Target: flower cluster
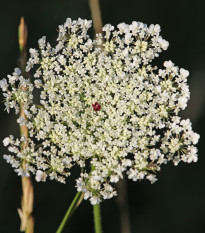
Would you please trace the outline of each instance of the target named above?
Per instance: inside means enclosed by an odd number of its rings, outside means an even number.
[[[111,198],[117,194],[113,185],[123,178],[123,174],[127,174],[128,178],[134,181],[148,179],[153,183],[157,180],[155,173],[160,170],[160,166],[171,159],[176,166],[181,160],[188,163],[197,161],[197,150],[194,145],[198,142],[199,135],[193,132],[190,121],[180,119],[178,115],[179,111],[185,108],[190,95],[187,83],[188,71],[179,68],[170,61],[164,62],[164,68],[160,69],[151,65],[152,60],[168,47],[168,42],[160,37],[160,25],[148,25],[138,22],[134,22],[130,25],[123,23],[119,24],[116,29],[110,25],[104,25],[102,34],[97,34],[94,40],[90,39],[87,32],[91,25],[91,21],[79,19],[75,22],[68,18],[64,25],[59,26],[58,44],[53,48],[47,41],[45,37],[39,40],[39,49],[30,49],[30,58],[27,64],[26,71],[34,70],[34,80],[30,81],[22,77],[19,69],[15,69],[14,73],[6,79],[0,80],[0,85],[4,93],[6,109],[9,113],[10,108],[15,108],[17,114],[22,103],[27,118],[18,118],[18,124],[27,126],[29,130],[29,138],[16,139],[12,136],[5,138],[4,144],[12,154],[3,156],[15,169],[19,175],[35,174],[37,181],[44,181],[48,178],[64,183],[65,177],[69,176],[73,166],[79,166],[81,170],[76,186],[78,191],[84,192],[84,198],[90,200],[92,204],[98,203],[103,199]],[[33,89],[39,89],[40,98],[39,103],[33,103]]]

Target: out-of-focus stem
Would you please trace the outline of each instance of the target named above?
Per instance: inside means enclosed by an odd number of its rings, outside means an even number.
[[[103,27],[101,14],[99,0],[89,0],[90,7],[92,19],[95,33],[101,33],[102,31],[102,25]]]
[[[127,186],[125,178],[121,180],[120,180],[117,185],[118,191],[118,197],[117,202],[120,210],[121,226],[121,233],[131,233],[130,221],[129,210],[128,202],[127,191]]]
[[[20,53],[19,60],[19,64],[21,71],[23,74],[24,76],[25,74],[26,59],[27,51],[26,47],[27,41],[27,36],[28,34],[27,27],[26,25],[23,17],[21,17],[20,23],[18,29],[18,33],[19,49]]]
[[[21,221],[20,231],[25,231],[25,233],[33,233],[34,231],[34,220],[32,215],[33,209],[34,194],[33,187],[31,180],[29,177],[22,177],[22,191],[21,210],[19,207],[18,211]],[[21,19],[20,24],[18,29],[19,39],[19,51],[20,49],[19,65],[23,75],[25,75],[26,57],[26,53],[27,53],[26,49],[27,37],[27,27],[24,21],[24,17],[21,17]],[[20,126],[20,130],[21,136],[28,138],[28,128],[25,126]],[[23,110],[23,103],[21,103],[20,108],[20,116],[25,118],[26,120],[26,116]],[[26,87],[22,87],[23,91],[27,91]],[[22,148],[25,149],[26,145],[25,143]],[[25,169],[26,164],[24,163],[23,165]]]

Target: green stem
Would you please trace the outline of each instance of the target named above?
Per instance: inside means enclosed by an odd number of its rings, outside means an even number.
[[[61,223],[56,232],[57,233],[61,233],[69,219],[72,215],[80,203],[82,199],[82,195],[84,195],[80,192],[78,192],[74,198],[65,215]]]
[[[100,204],[97,204],[93,206],[94,221],[95,225],[95,233],[102,233],[101,219],[100,208]]]

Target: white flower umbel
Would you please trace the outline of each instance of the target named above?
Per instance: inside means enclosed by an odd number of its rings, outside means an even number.
[[[103,34],[97,34],[94,41],[89,38],[87,31],[91,26],[91,21],[79,19],[75,22],[68,18],[64,25],[59,26],[58,44],[53,49],[44,36],[39,42],[39,50],[31,49],[26,71],[34,67],[34,80],[30,81],[22,77],[20,72],[17,68],[12,75],[0,81],[0,85],[4,93],[6,110],[14,107],[17,113],[22,102],[27,119],[19,118],[18,123],[29,127],[29,138],[15,139],[11,136],[3,141],[13,155],[5,155],[4,157],[16,170],[20,174],[34,173],[37,181],[44,181],[49,177],[65,184],[65,177],[70,175],[72,166],[79,166],[81,171],[76,183],[77,190],[85,193],[84,198],[90,200],[93,205],[103,200],[117,195],[113,185],[123,178],[123,174],[127,174],[129,179],[136,180],[146,179],[153,183],[157,180],[155,173],[160,170],[160,166],[171,159],[176,166],[181,160],[188,163],[197,161],[197,150],[194,145],[198,142],[199,135],[193,132],[190,121],[181,119],[177,116],[180,110],[185,108],[190,95],[187,81],[188,71],[179,68],[170,61],[164,62],[164,69],[159,69],[151,65],[152,60],[169,47],[168,43],[160,35],[160,25],[152,25],[148,26],[139,22],[134,22],[130,25],[123,23],[118,25],[116,31],[112,25],[103,26]],[[33,92],[35,88],[40,89],[40,103],[33,103]],[[21,150],[22,143],[27,145],[26,149]],[[26,172],[21,166],[26,162]]]

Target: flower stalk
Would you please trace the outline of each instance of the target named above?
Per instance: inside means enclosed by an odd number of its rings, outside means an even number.
[[[65,215],[63,219],[56,232],[57,233],[61,233],[66,225],[68,221],[74,212],[80,204],[81,203],[83,199],[83,195],[82,192],[78,192],[74,198]]]
[[[102,233],[101,217],[100,208],[100,204],[97,204],[93,206],[94,221],[95,229],[95,233]]]

